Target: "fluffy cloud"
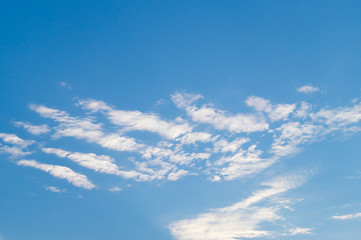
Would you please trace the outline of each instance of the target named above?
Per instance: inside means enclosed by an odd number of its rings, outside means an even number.
[[[276,228],[278,222],[284,220],[280,214],[280,210],[285,207],[281,202],[273,201],[273,205],[260,206],[260,204],[268,199],[278,195],[301,185],[305,179],[303,175],[292,175],[290,176],[277,178],[269,182],[264,183],[268,188],[256,191],[250,197],[232,205],[227,207],[215,209],[207,213],[201,214],[194,218],[181,220],[170,224],[169,228],[172,234],[176,239],[199,240],[216,240],[220,239],[229,240],[234,240],[242,238],[275,237],[281,235],[309,234],[310,228],[302,228],[292,227],[288,229],[281,229],[277,231],[262,230],[262,224],[266,222],[273,223]]]
[[[75,186],[87,189],[92,189],[97,187],[94,184],[90,182],[86,176],[79,173],[75,172],[71,169],[67,167],[57,165],[53,165],[40,163],[34,160],[19,160],[21,161],[17,161],[17,164],[21,166],[25,166],[35,168],[43,171],[48,173],[57,178],[64,179]]]

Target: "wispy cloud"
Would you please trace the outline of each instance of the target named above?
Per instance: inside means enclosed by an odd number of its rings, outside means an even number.
[[[243,114],[241,113],[234,115],[210,106],[205,105],[198,107],[192,103],[202,97],[199,95],[195,95],[187,94],[177,93],[172,95],[172,99],[175,104],[180,108],[184,109],[194,122],[207,123],[213,125],[216,129],[223,130],[227,130],[231,132],[239,133],[244,132],[252,132],[263,131],[268,129],[269,125],[263,118],[261,115],[247,114]]]
[[[140,177],[142,180],[142,174],[135,171],[134,170],[130,171],[126,171],[120,170],[118,166],[114,163],[114,159],[108,156],[104,155],[98,155],[91,153],[69,152],[61,149],[53,148],[42,148],[43,152],[56,155],[61,158],[67,158],[77,163],[82,166],[93,170],[97,172],[110,174],[122,176],[124,178],[128,179],[132,178],[136,179]]]
[[[173,181],[179,180],[181,178],[189,174],[189,172],[185,170],[181,169],[180,170],[173,172],[168,175],[168,180]]]
[[[45,189],[52,192],[59,193],[65,192],[65,190],[62,190],[57,187],[53,186],[46,186]]]
[[[135,142],[135,139],[117,134],[105,134],[102,128],[102,124],[96,123],[91,118],[87,118],[71,117],[67,112],[54,109],[50,108],[40,105],[31,105],[31,109],[32,109],[38,113],[43,117],[53,119],[61,124],[55,128],[56,132],[53,137],[74,137],[80,139],[84,139],[89,142],[96,143],[106,148],[118,151],[134,151],[140,148],[143,148],[144,146]]]
[[[271,120],[271,121],[275,121],[285,119],[293,112],[296,107],[296,104],[280,104],[272,105],[270,101],[260,97],[251,96],[246,100],[246,104],[249,106],[253,107],[258,111],[267,113],[267,114]]]
[[[67,167],[57,165],[53,165],[40,163],[34,160],[19,160],[21,161],[17,161],[17,164],[21,166],[25,166],[35,168],[48,173],[57,178],[64,179],[75,186],[87,189],[92,189],[97,187],[94,184],[90,182],[86,176],[79,173],[75,172],[71,169]]]
[[[112,123],[124,127],[123,130],[128,131],[134,130],[147,131],[157,133],[169,139],[173,139],[183,134],[191,131],[191,127],[187,123],[179,124],[172,121],[168,122],[161,119],[156,114],[148,113],[143,113],[139,111],[131,111],[117,110],[111,107],[105,103],[101,101],[91,100],[85,100],[83,101],[79,101],[79,104],[84,107],[84,108],[95,112],[98,111],[105,113]]]
[[[305,180],[305,176],[301,175],[291,175],[284,177],[280,177],[268,182],[262,184],[268,188],[256,191],[250,197],[230,206],[211,210],[210,212],[201,214],[194,218],[181,220],[170,224],[169,228],[172,234],[176,239],[201,240],[216,240],[220,239],[229,240],[233,240],[246,238],[273,237],[281,235],[287,235],[306,234],[310,233],[311,228],[303,228],[293,227],[277,229],[277,222],[285,220],[280,214],[280,210],[285,207],[280,201],[273,201],[273,205],[260,206],[261,203],[280,194],[300,186]],[[273,223],[276,230],[271,231],[269,230],[262,230],[261,224],[266,222]]]
[[[0,153],[7,154],[11,155],[10,156],[10,158],[16,158],[25,156],[30,154],[33,152],[25,151],[22,148],[15,146],[10,147],[5,145],[6,146],[0,146]]]
[[[14,124],[19,127],[23,127],[25,129],[30,133],[34,135],[38,135],[45,134],[49,132],[51,132],[50,131],[49,127],[45,124],[39,125],[33,125],[28,123],[22,122],[15,122]]]
[[[361,211],[360,213],[356,213],[344,215],[340,215],[332,216],[332,219],[339,220],[348,220],[352,219],[361,218]]]
[[[301,151],[304,146],[313,142],[323,140],[328,134],[338,131],[342,133],[353,133],[361,130],[359,124],[361,120],[361,103],[354,99],[352,106],[343,106],[336,108],[317,108],[306,102],[276,104],[267,99],[253,96],[246,98],[245,103],[251,108],[250,112],[232,113],[216,108],[211,104],[201,104],[197,102],[204,98],[201,94],[176,93],[170,96],[172,100],[179,109],[185,110],[186,116],[175,116],[173,120],[165,120],[159,114],[120,110],[101,101],[89,99],[80,101],[76,104],[86,110],[86,114],[79,114],[75,117],[64,111],[40,105],[31,105],[31,109],[39,113],[42,117],[54,120],[57,125],[53,129],[52,139],[63,137],[71,137],[99,145],[107,150],[121,151],[125,151],[129,154],[127,169],[117,165],[112,158],[107,159],[93,153],[68,152],[58,148],[51,150],[60,157],[68,159],[97,172],[111,174],[138,181],[168,180],[173,182],[189,175],[201,175],[212,181],[232,180],[255,175],[268,168],[276,162]],[[2,134],[4,146],[0,146],[2,152],[6,152],[18,157],[30,154],[24,149],[34,141],[22,140],[15,135],[7,134]],[[147,132],[158,136],[150,142],[148,137],[133,131]],[[99,122],[98,112],[104,114],[111,122]],[[5,144],[14,144],[9,147]]]
[[[6,143],[7,143],[19,146],[22,148],[24,148],[34,143],[34,141],[32,140],[24,140],[20,138],[14,134],[2,133],[0,133],[0,139],[1,139]]]
[[[311,234],[312,228],[305,228],[295,227],[297,228],[289,229],[289,235],[294,236],[292,235],[305,234]]]
[[[14,134],[0,133],[0,139],[7,145],[2,145],[0,142],[0,153],[7,154],[9,154],[11,159],[13,159],[25,156],[31,154],[32,152],[26,150],[28,146],[33,144],[36,142],[32,140],[25,140],[20,138]]]
[[[117,192],[122,191],[122,188],[115,186],[117,187],[109,188],[110,193],[111,192]]]
[[[304,85],[304,86],[297,88],[298,93],[299,92],[306,93],[311,93],[319,91],[319,88],[317,87],[315,87],[311,85]]]

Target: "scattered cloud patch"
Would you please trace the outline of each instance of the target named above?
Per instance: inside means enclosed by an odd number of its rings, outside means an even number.
[[[168,180],[172,181],[176,181],[185,176],[189,174],[189,172],[182,169],[179,170],[175,172],[170,173],[168,176]]]
[[[296,107],[296,104],[277,104],[275,105],[271,104],[269,100],[264,99],[260,97],[251,96],[246,100],[246,104],[251,107],[254,107],[257,111],[261,112],[265,112],[269,117],[271,121],[283,120],[288,118],[289,115],[293,112]]]
[[[58,188],[54,186],[46,186],[45,189],[49,191],[57,193],[61,193],[65,192],[65,190],[61,190]]]
[[[219,110],[209,105],[204,105],[200,107],[192,104],[203,96],[199,95],[177,93],[172,95],[172,99],[176,106],[185,110],[187,114],[191,117],[193,121],[197,122],[210,124],[219,130],[226,130],[237,133],[245,132],[247,133],[261,131],[268,129],[269,125],[261,115],[247,114],[239,113],[234,115],[221,110]]]
[[[311,93],[316,92],[320,90],[318,87],[315,87],[311,85],[304,85],[304,86],[297,88],[298,93],[299,92],[306,93]]]

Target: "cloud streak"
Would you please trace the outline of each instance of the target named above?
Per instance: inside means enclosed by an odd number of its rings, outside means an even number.
[[[310,234],[310,228],[297,228],[293,227],[284,229],[277,231],[262,230],[261,224],[267,222],[272,223],[276,223],[284,219],[280,214],[280,210],[285,207],[279,202],[275,201],[274,205],[265,207],[259,205],[259,203],[295,188],[299,187],[305,180],[305,176],[301,175],[292,175],[284,177],[280,177],[268,182],[263,183],[267,188],[254,192],[251,196],[239,202],[227,207],[214,209],[207,213],[200,214],[194,218],[177,221],[169,225],[170,232],[176,239],[183,240],[216,240],[220,239],[229,240],[233,240],[247,238],[272,237],[283,235]]]
[[[340,215],[332,216],[332,219],[337,220],[349,220],[359,218],[361,218],[361,212],[359,213],[350,214],[344,215]]]
[[[97,187],[94,184],[90,182],[86,176],[76,172],[71,169],[67,167],[56,165],[46,164],[40,163],[34,160],[19,160],[21,161],[17,161],[17,165],[22,166],[31,167],[46,172],[55,177],[60,179],[64,179],[75,186],[78,187],[84,188],[89,190]]]
[[[137,111],[132,111],[116,110],[103,102],[90,99],[90,100],[79,101],[79,104],[84,108],[90,110],[94,112],[100,111],[106,115],[110,121],[116,125],[123,127],[123,131],[132,131],[136,130],[141,131],[147,131],[157,133],[162,136],[168,139],[173,139],[181,135],[191,131],[192,128],[186,123],[178,124],[172,121],[168,122],[161,119],[156,114],[144,113]]]
[[[33,125],[28,123],[20,122],[14,122],[15,126],[22,127],[28,131],[30,133],[34,135],[40,135],[45,134],[50,132],[50,131],[49,127],[45,124],[39,125]]]

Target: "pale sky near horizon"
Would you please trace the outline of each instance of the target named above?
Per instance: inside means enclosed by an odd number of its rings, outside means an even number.
[[[0,240],[72,240],[136,239],[215,240],[262,239],[359,240],[361,219],[361,79],[361,3],[356,1],[76,1],[28,2],[15,1],[2,3],[0,37]]]

